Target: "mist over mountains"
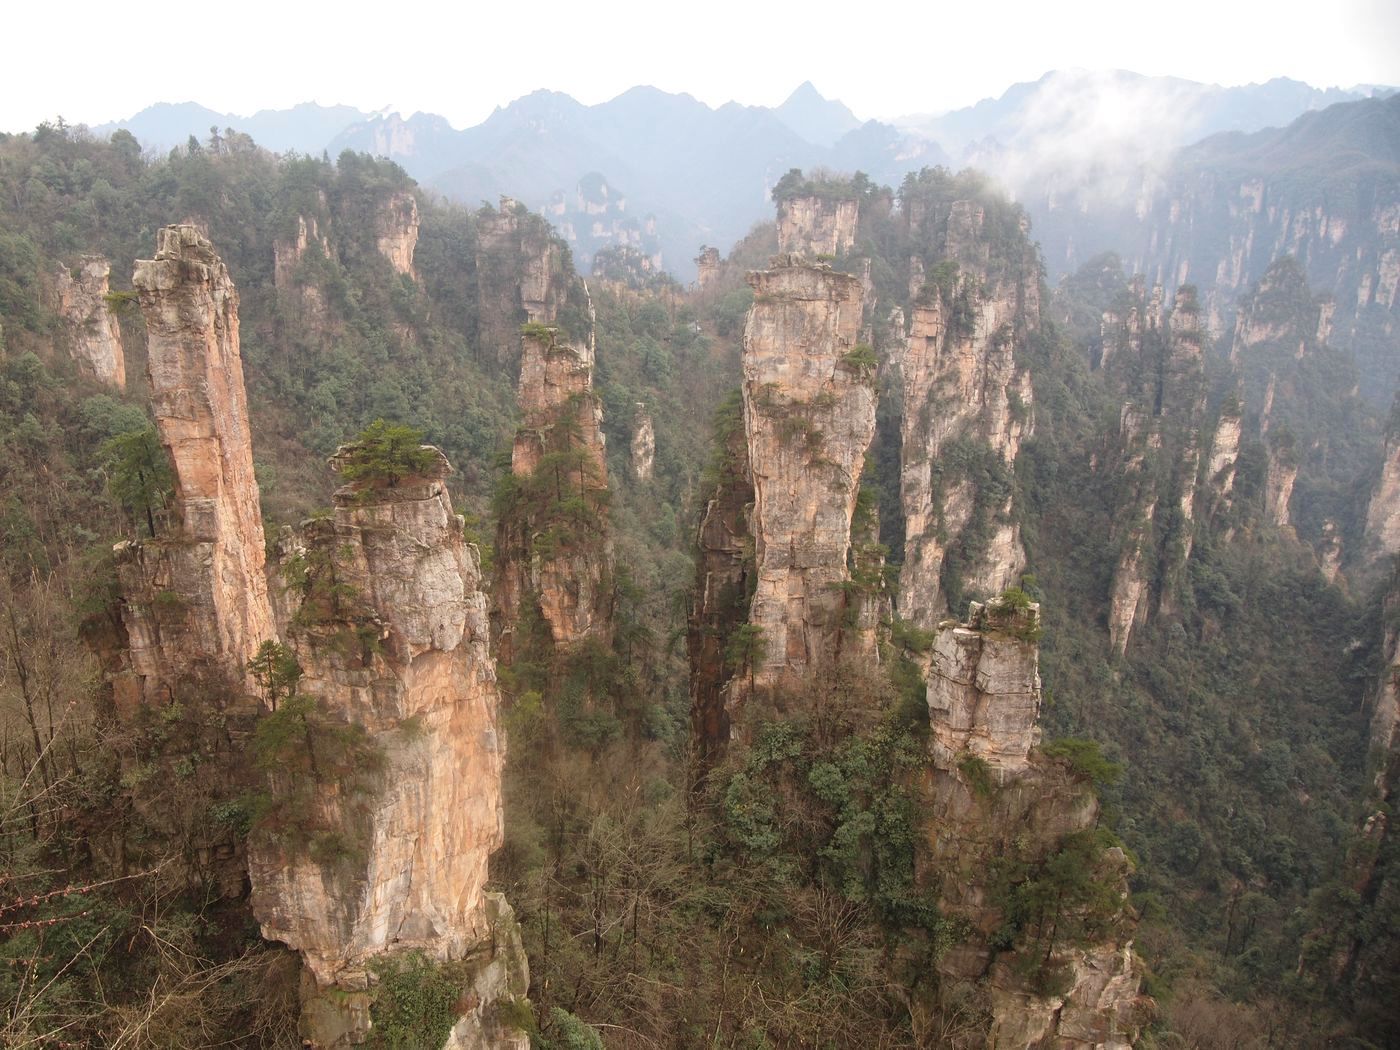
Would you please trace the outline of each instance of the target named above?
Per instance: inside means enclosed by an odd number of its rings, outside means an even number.
[[[124,127],[151,149],[165,149],[207,134],[211,127],[233,127],[273,151],[336,155],[346,148],[392,159],[424,186],[471,205],[509,195],[548,215],[587,269],[597,249],[624,244],[685,281],[694,277],[693,256],[703,243],[726,249],[769,214],[770,189],[789,168],[866,171],[876,182],[898,185],[906,173],[929,165],[975,166],[990,173],[1026,204],[1035,220],[1070,201],[1084,208],[1139,192],[1146,171],[1162,170],[1175,150],[1218,132],[1247,132],[1285,125],[1302,113],[1390,91],[1384,88],[1320,89],[1288,79],[1228,88],[1169,77],[1148,77],[1124,71],[1053,71],[1034,82],[1015,84],[999,97],[936,116],[918,115],[862,122],[849,108],[804,82],[777,108],[729,103],[714,109],[688,95],[640,86],[598,105],[587,106],[560,92],[537,91],[498,108],[482,124],[459,130],[438,114],[369,113],[347,106],[300,105],[239,118],[192,103],[159,103],[124,121],[96,127],[99,136]],[[1052,270],[1065,255],[1058,243],[1046,251]]]

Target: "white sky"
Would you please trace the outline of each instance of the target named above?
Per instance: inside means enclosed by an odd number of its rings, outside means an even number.
[[[1400,0],[1174,0],[1150,5],[1133,0],[911,0],[899,3],[751,0],[568,0],[422,2],[385,5],[293,0],[146,0],[134,5],[86,0],[11,0],[5,12],[5,57],[0,63],[0,129],[18,131],[60,115],[71,123],[95,124],[128,117],[155,101],[193,101],[236,115],[308,101],[442,113],[458,128],[480,122],[493,108],[540,87],[563,91],[588,104],[603,101],[638,83],[691,94],[714,106],[730,100],[774,106],[805,79],[866,118],[956,109],[1055,68],[1117,68],[1234,85],[1285,75],[1320,86],[1400,82]]]

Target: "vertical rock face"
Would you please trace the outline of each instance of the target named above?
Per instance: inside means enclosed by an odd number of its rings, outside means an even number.
[[[940,280],[922,285],[914,304],[901,367],[903,382],[901,496],[906,522],[906,556],[900,579],[899,612],[906,619],[928,630],[947,609],[946,573],[950,552],[956,551],[958,582],[967,593],[997,594],[1016,580],[1026,561],[1012,504],[1012,474],[1020,446],[1033,427],[1030,372],[1017,363],[1017,350],[1039,319],[1039,298],[1034,269],[994,275],[978,268],[986,264],[987,254],[980,230],[982,211],[970,202],[954,201],[946,225]]]
[[[126,376],[124,353],[119,324],[108,306],[110,264],[101,256],[82,256],[74,273],[60,267],[55,274],[59,312],[69,328],[72,354],[79,363],[99,380],[121,390],[125,390]]]
[[[324,328],[328,320],[328,307],[324,293],[316,284],[299,280],[299,269],[308,251],[314,249],[327,259],[334,258],[328,236],[321,228],[317,216],[298,216],[296,231],[292,237],[275,239],[273,247],[274,269],[274,284],[280,299],[297,303],[303,311],[305,320],[317,328]]]
[[[1235,465],[1238,458],[1242,428],[1242,407],[1237,398],[1229,398],[1222,408],[1213,437],[1207,471],[1207,480],[1216,499],[1222,501],[1228,500],[1233,491],[1235,476]]]
[[[703,293],[713,286],[719,277],[721,260],[719,249],[703,245],[695,261],[697,268],[697,286],[699,291]]]
[[[605,522],[608,493],[601,403],[591,386],[595,351],[591,326],[585,339],[571,339],[558,329],[540,326],[527,330],[523,337],[518,399],[523,418],[513,443],[512,464],[517,500],[499,516],[497,549],[500,557],[495,581],[494,616],[503,660],[513,654],[512,635],[523,609],[533,603],[546,621],[556,648],[567,649],[590,637],[605,642],[612,636],[611,547]]]
[[[851,527],[865,455],[875,432],[874,352],[857,344],[862,308],[860,280],[787,254],[776,258],[774,268],[748,277],[756,296],[744,332],[742,401],[755,500],[752,521],[758,576],[749,619],[762,633],[764,653],[753,680],[767,684],[798,675],[842,652]]]
[[[478,299],[478,337],[481,348],[494,351],[501,362],[513,362],[518,355],[520,325],[525,322],[553,324],[566,292],[560,248],[542,219],[533,215],[511,198],[501,197],[499,210],[487,209],[479,214],[477,255]]]
[[[985,1046],[1021,1050],[1129,1049],[1150,1014],[1151,1002],[1139,994],[1143,968],[1132,950],[1133,920],[1124,904],[1129,863],[1121,850],[1091,844],[1099,808],[1090,785],[1066,764],[1039,752],[1038,606],[994,601],[984,606],[974,603],[967,623],[947,623],[937,632],[928,685],[932,769],[920,807],[923,831],[917,858],[920,880],[938,895],[941,914],[965,922],[966,938],[941,955],[936,966],[945,988],[956,988],[960,982],[979,982],[986,991],[991,1017]],[[1054,930],[1027,927],[993,949],[991,940],[1005,937],[1005,904],[990,875],[997,862],[1013,861],[1032,873],[1065,855],[1077,856],[1086,877],[1105,891],[1085,910],[1068,909]],[[1039,991],[1027,973],[1055,974],[1055,992]],[[1070,925],[1080,928],[1077,936],[1056,939]]]
[[[395,192],[381,207],[376,218],[376,243],[378,250],[389,262],[396,273],[414,277],[413,259],[419,232],[419,212],[415,197],[409,190]]]
[[[1271,456],[1265,480],[1264,505],[1264,520],[1277,528],[1292,528],[1292,519],[1290,507],[1293,490],[1298,474],[1298,466],[1286,455]]]
[[[256,832],[249,851],[254,909],[265,936],[300,950],[321,994],[334,988],[349,995],[349,1017],[335,1021],[325,1000],[306,1009],[320,1044],[338,1045],[337,1026],[364,1027],[352,1001],[367,987],[369,962],[387,951],[418,949],[438,960],[463,960],[491,935],[493,909],[484,893],[489,856],[503,841],[500,783],[504,744],[497,727],[498,698],[478,552],[462,539],[463,521],[453,510],[443,480],[450,468],[439,451],[434,469],[391,485],[363,480],[337,490],[332,517],[309,522],[280,542],[284,576],[293,581],[285,595],[286,638],[303,669],[298,692],[314,700],[320,717],[361,732],[356,770],[335,769],[334,744],[323,744],[312,811],[289,819],[293,827]]]
[[[835,256],[849,251],[854,243],[859,211],[858,201],[854,198],[834,198],[813,195],[782,198],[779,202],[777,223],[779,252],[821,256]]]
[[[128,546],[118,559],[127,570],[166,584],[188,609],[178,640],[155,623],[144,622],[138,607],[128,605],[132,660],[138,674],[159,678],[159,665],[199,658],[219,666],[237,680],[259,644],[275,635],[265,575],[265,541],[253,464],[239,340],[237,291],[224,265],[208,241],[192,226],[172,226],[159,230],[155,259],[136,262],[134,280],[148,332],[148,366],[153,414],[174,469],[176,534],[168,544]]]
[[[972,754],[1000,773],[1026,769],[1030,751],[1040,740],[1038,721],[1041,699],[1038,665],[1039,605],[1015,608],[994,602],[985,606],[974,601],[966,624],[947,624],[938,631],[932,653],[927,692],[931,731],[930,746],[936,767],[950,772],[956,769],[959,756]]]
[[[1400,410],[1393,409],[1390,424],[1387,429],[1384,456],[1380,474],[1372,491],[1366,518],[1366,541],[1374,556],[1387,557],[1400,553]]]
[[[1106,387],[1122,400],[1118,435],[1111,442],[1101,463],[1114,477],[1118,493],[1114,533],[1119,552],[1109,595],[1109,634],[1116,652],[1125,653],[1134,630],[1154,615],[1173,612],[1179,580],[1193,548],[1206,400],[1203,330],[1195,291],[1187,285],[1178,290],[1171,311],[1164,315],[1160,288],[1147,293],[1143,280],[1134,279],[1124,302],[1104,315],[1101,369]],[[1212,459],[1221,459],[1220,470],[1232,469],[1240,438],[1237,415],[1233,431],[1211,441]]]
[[[741,412],[722,413],[716,484],[699,526],[694,600],[689,619],[687,639],[690,673],[692,736],[704,765],[730,740],[730,715],[726,702],[726,687],[731,671],[725,656],[734,630],[745,622],[755,575],[749,517],[754,498],[747,443]]]
[[[653,474],[655,455],[655,433],[652,418],[644,403],[638,402],[636,406],[636,419],[630,447],[632,472],[638,481],[648,481]]]

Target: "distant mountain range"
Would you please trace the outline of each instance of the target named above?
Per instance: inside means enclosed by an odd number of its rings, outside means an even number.
[[[573,245],[585,272],[595,250],[613,244],[629,244],[683,279],[693,275],[692,258],[703,243],[727,248],[771,212],[769,190],[789,168],[863,170],[878,182],[897,185],[908,171],[935,164],[982,166],[1019,195],[1053,186],[1066,196],[1115,191],[1135,179],[1142,164],[1217,131],[1250,131],[1287,123],[1300,114],[1339,101],[1390,92],[1383,88],[1317,89],[1290,79],[1232,88],[1123,72],[1055,71],[1032,83],[1016,84],[999,97],[935,117],[862,122],[844,105],[805,82],[778,108],[730,103],[713,109],[690,96],[638,86],[607,102],[589,107],[560,92],[538,91],[497,109],[481,124],[459,131],[438,114],[371,114],[346,106],[303,105],[241,117],[186,103],[153,105],[130,119],[92,129],[100,135],[125,127],[152,148],[169,148],[217,127],[244,131],[269,149],[317,154],[352,149],[392,158],[430,190],[472,204],[507,194],[545,212]]]

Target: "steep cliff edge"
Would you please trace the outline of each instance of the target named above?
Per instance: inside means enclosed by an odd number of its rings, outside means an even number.
[[[748,619],[763,640],[750,677],[755,685],[796,678],[839,657],[858,632],[847,621],[851,530],[865,457],[875,431],[875,353],[857,340],[863,308],[860,280],[792,255],[778,256],[772,269],[749,275],[756,297],[745,327],[742,389],[749,464],[755,497],[751,521],[758,579]]]
[[[1033,429],[1031,377],[1017,358],[1039,320],[1039,277],[1032,246],[1021,236],[1015,265],[1005,267],[991,257],[985,207],[972,200],[910,204],[907,213],[910,238],[928,249],[911,260],[911,289],[917,284],[902,356],[901,495],[905,524],[905,558],[900,577],[899,615],[923,628],[931,628],[948,607],[950,584],[958,593],[996,594],[1015,581],[1026,563],[1013,503],[1013,471],[1022,441]]]
[[[848,252],[854,244],[859,214],[859,201],[854,197],[810,194],[780,197],[778,201],[777,226],[779,253],[833,257]]]
[[[479,214],[476,256],[478,291],[478,344],[494,352],[503,364],[516,361],[519,350],[519,332],[521,323],[554,324],[568,288],[563,246],[554,238],[547,224],[510,197],[501,197],[499,209],[484,208]]]
[[[82,256],[73,272],[62,266],[54,273],[58,312],[68,327],[73,357],[99,380],[121,390],[126,388],[126,366],[120,326],[108,303],[110,264],[102,256]]]
[[[420,219],[416,198],[411,191],[406,190],[395,193],[382,204],[376,218],[376,245],[380,254],[388,261],[396,273],[414,277],[414,254],[419,235]]]
[[[343,1046],[366,1028],[374,976],[386,953],[418,951],[437,962],[466,962],[476,981],[487,968],[505,969],[498,982],[504,995],[522,995],[527,982],[518,937],[503,900],[484,891],[489,856],[503,840],[500,782],[505,745],[497,726],[498,699],[478,553],[462,539],[463,521],[453,510],[443,482],[450,468],[438,450],[427,448],[432,462],[419,474],[394,481],[356,480],[338,490],[331,518],[311,521],[279,542],[286,641],[300,667],[297,702],[300,734],[259,757],[271,760],[271,801],[249,845],[252,904],[265,936],[300,950],[315,984],[315,996],[304,995],[304,1028],[320,1046]],[[490,1004],[476,1003],[476,1025],[494,1033],[499,1027]],[[357,448],[347,445],[332,462],[336,468],[356,462]]]
[[[958,922],[963,936],[937,962],[941,995],[954,998],[961,984],[981,982],[991,1013],[985,1045],[994,1047],[1125,1050],[1133,1044],[1152,1007],[1139,992],[1143,968],[1132,950],[1133,917],[1125,902],[1129,862],[1118,846],[1106,844],[1096,832],[1098,805],[1084,758],[1072,751],[1039,748],[1040,680],[1038,670],[1039,607],[1014,593],[986,605],[973,604],[967,622],[942,624],[935,639],[928,685],[931,763],[924,786],[920,878],[938,894],[942,913]]]
[[[209,242],[192,226],[171,226],[158,231],[156,258],[137,262],[133,280],[146,322],[152,406],[160,436],[174,468],[175,490],[172,532],[156,540],[118,545],[117,560],[123,595],[129,671],[113,679],[119,707],[136,702],[162,703],[174,696],[174,683],[197,671],[253,688],[243,669],[260,644],[276,635],[265,575],[265,540],[254,472],[239,340],[237,292],[227,270]]]

